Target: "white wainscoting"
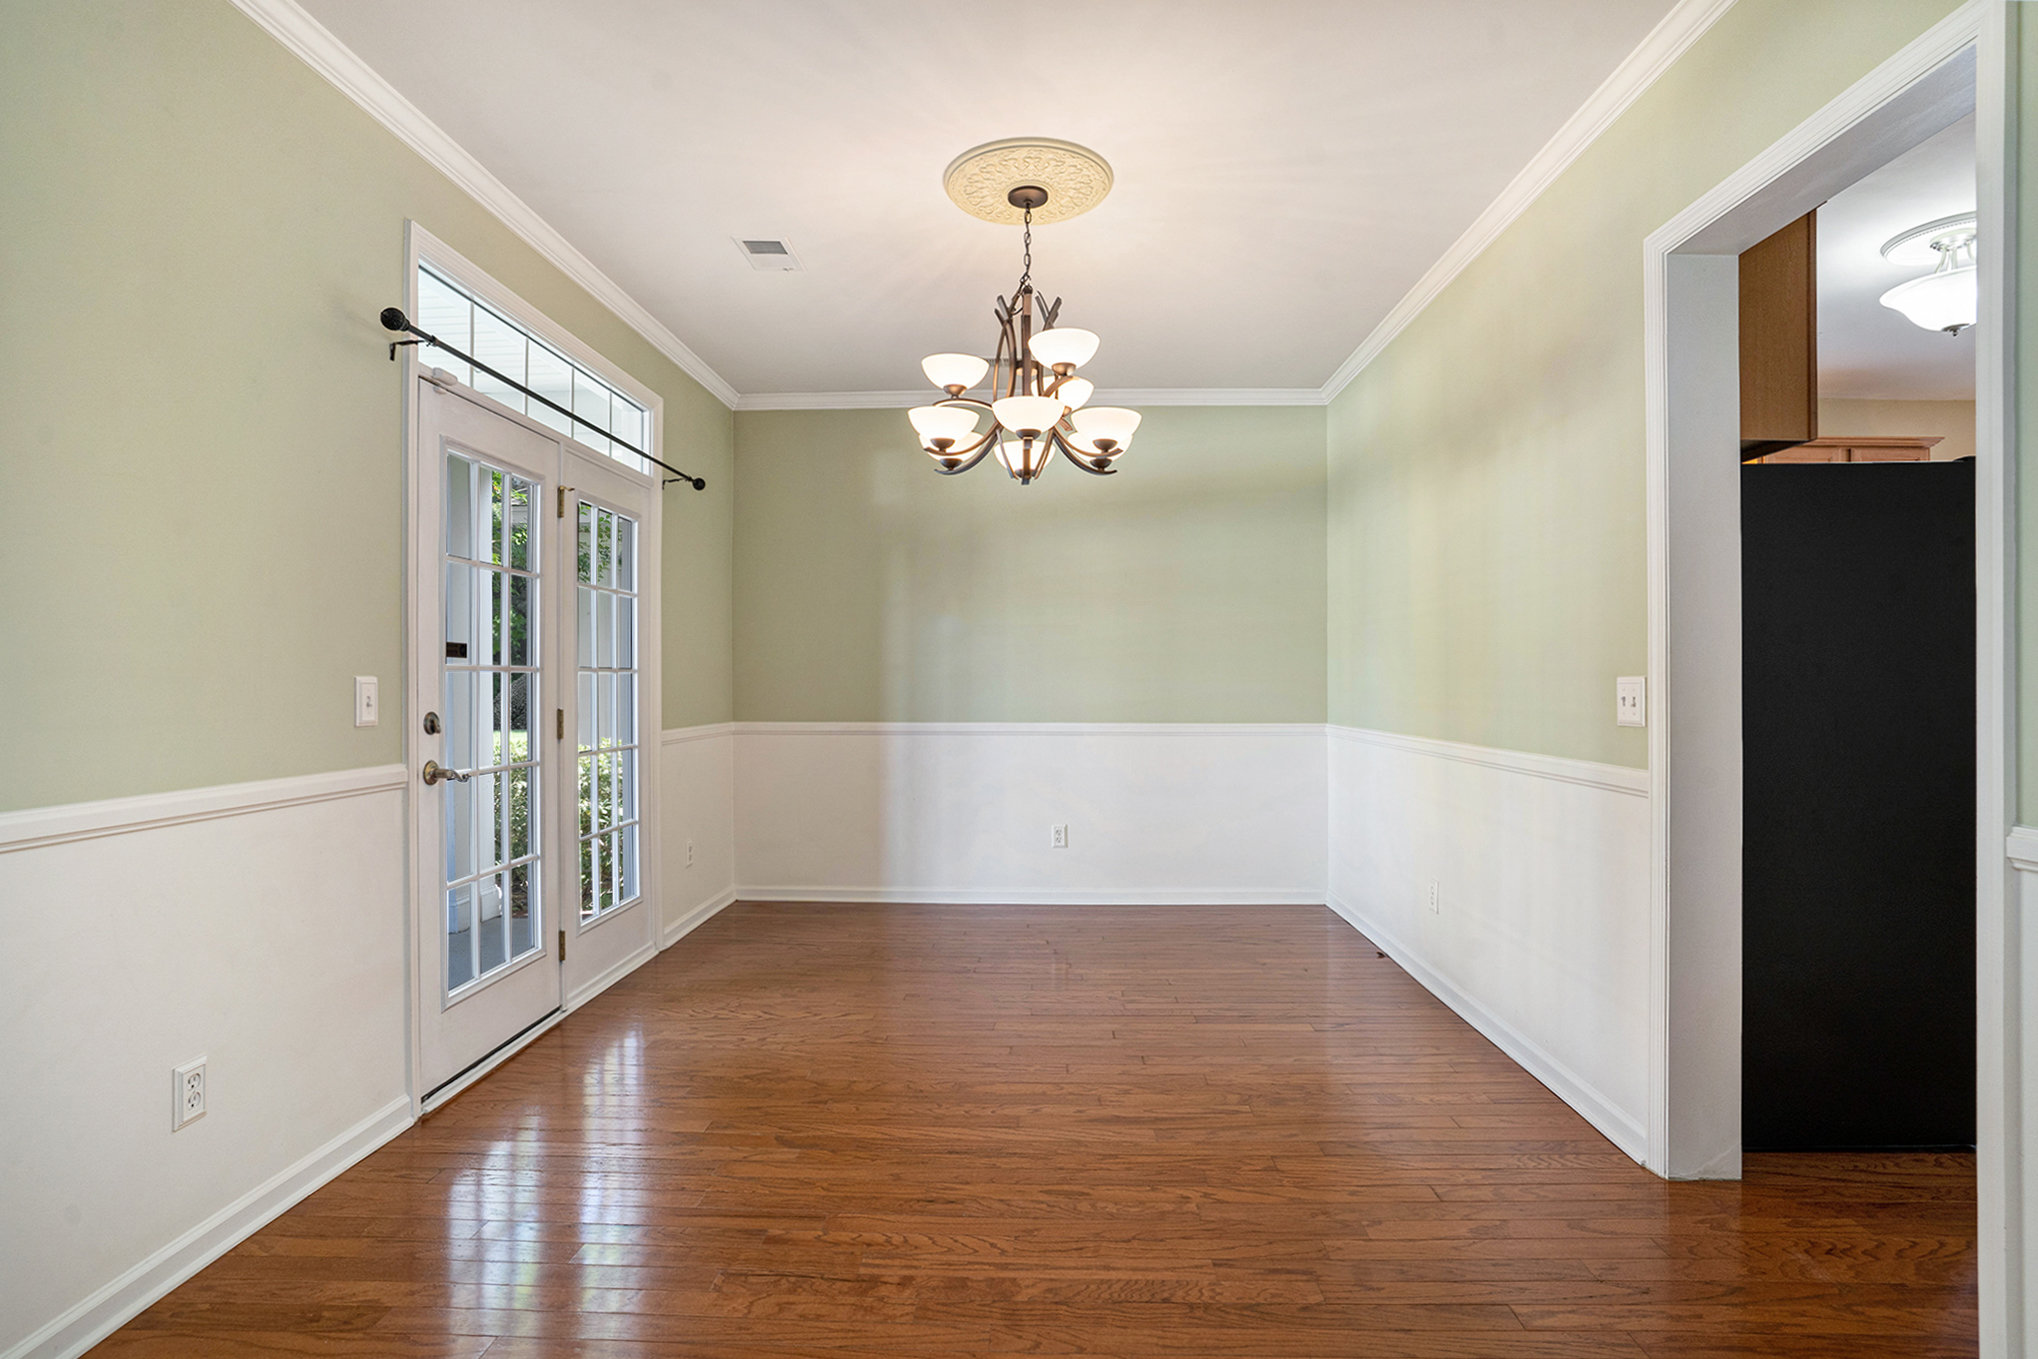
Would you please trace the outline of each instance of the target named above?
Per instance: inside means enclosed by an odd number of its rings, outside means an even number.
[[[1324,901],[1325,768],[1320,724],[738,723],[736,742],[736,870],[742,899],[1057,904],[1304,903]],[[1069,848],[1048,847],[1053,824],[1069,825]]]
[[[733,722],[666,730],[662,735],[660,762],[662,824],[660,850],[663,902],[660,947],[668,947],[735,899],[735,799],[736,729]]]
[[[1648,775],[1647,771],[1334,726],[1329,729],[1329,890],[1333,908],[1632,1157],[1643,1158],[1647,1140],[1650,928]],[[1430,882],[1439,886],[1439,910],[1428,910]]]
[[[0,815],[0,912],[7,943],[0,962],[0,1157],[0,1356],[74,1356],[262,1224],[407,1126],[403,770],[400,765]],[[171,1132],[171,1068],[200,1056],[207,1060],[208,1113],[178,1132]]]

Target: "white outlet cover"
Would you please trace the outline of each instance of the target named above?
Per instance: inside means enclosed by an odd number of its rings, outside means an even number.
[[[1616,722],[1618,726],[1631,727],[1642,727],[1646,725],[1646,679],[1642,676],[1616,677]]]
[[[173,1069],[173,1132],[204,1116],[207,1107],[206,1074],[206,1059],[202,1057]]]
[[[1050,839],[1050,848],[1057,849],[1066,849],[1068,845],[1068,827],[1065,823],[1051,826]]]

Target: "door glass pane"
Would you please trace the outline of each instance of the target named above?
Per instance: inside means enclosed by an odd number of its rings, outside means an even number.
[[[539,517],[532,513],[541,489],[526,478],[449,450],[446,463],[443,587],[445,626],[442,764],[471,776],[437,785],[445,804],[447,993],[476,985],[538,948],[542,935],[540,765],[542,743],[533,739],[533,714],[543,710],[539,656]]]
[[[640,893],[638,751],[641,686],[637,680],[635,634],[637,599],[639,526],[627,516],[582,503],[578,516],[577,701],[581,860],[581,915],[585,921],[635,901]]]

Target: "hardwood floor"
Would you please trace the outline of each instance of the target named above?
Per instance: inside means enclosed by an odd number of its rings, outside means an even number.
[[[601,997],[496,1073],[198,1275],[94,1351],[113,1356],[313,1355],[546,1357],[1104,1355],[1445,1357],[1950,1356],[1976,1353],[1974,1168],[1971,1156],[1763,1156],[1740,1184],[1666,1184],[1645,1173],[1328,912],[1318,908],[982,908],[737,905]]]

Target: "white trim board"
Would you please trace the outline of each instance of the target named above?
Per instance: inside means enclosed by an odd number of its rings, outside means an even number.
[[[2019,872],[2038,873],[2038,828],[2019,825],[2012,827],[2005,841],[2005,855],[2013,867]]]
[[[660,743],[667,746],[734,735],[737,729],[734,722],[726,722],[679,728],[665,729],[661,734]]]
[[[1099,389],[1091,398],[1092,404],[1201,407],[1320,406],[1327,402],[1321,388],[1222,389],[1218,388],[1156,389]],[[925,389],[899,391],[758,393],[742,395],[733,408],[739,412],[809,410],[893,409],[902,411],[934,401],[940,393]]]
[[[1128,890],[1113,888],[1069,890],[953,888],[921,889],[866,887],[843,888],[820,886],[743,886],[734,890],[733,901],[833,904],[911,904],[973,906],[1095,906],[1101,908],[1163,906],[1317,906],[1325,903],[1295,889],[1209,889],[1192,887]]]
[[[478,160],[293,0],[232,0],[241,11],[469,195],[728,407],[733,409],[739,397],[734,388],[651,313],[609,277]]]
[[[1440,758],[1637,796],[1646,796],[1649,788],[1648,770],[1538,754],[1331,724],[1327,729],[1331,738]]]
[[[660,949],[669,948],[741,898],[737,889],[731,887],[707,901],[686,911],[666,926],[659,945]]]
[[[1054,734],[1131,735],[1196,737],[1207,736],[1318,735],[1325,729],[1318,723],[1207,724],[1193,723],[963,722],[948,721],[788,722],[740,721],[732,725],[737,736],[940,735],[993,735],[1030,736]],[[694,728],[679,731],[704,731],[710,729]]]
[[[361,768],[30,809],[0,814],[0,854],[64,843],[346,798],[401,788],[406,778],[405,765],[392,764]]]
[[[72,1359],[86,1351],[216,1259],[412,1125],[411,1101],[407,1096],[392,1101],[166,1245],[13,1347],[1,1359]]]
[[[571,1014],[655,957],[661,949],[656,940],[647,940],[602,972],[571,991],[565,998],[564,1013]],[[641,899],[631,905],[634,910],[646,907],[646,900]]]
[[[1640,1121],[1623,1112],[1590,1083],[1424,963],[1412,951],[1333,893],[1327,907],[1390,957],[1405,972],[1610,1140],[1621,1152],[1641,1163],[1647,1149],[1647,1131]]]

